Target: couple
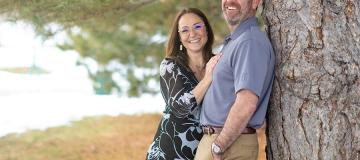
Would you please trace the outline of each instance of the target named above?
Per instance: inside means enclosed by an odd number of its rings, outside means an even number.
[[[184,9],[176,16],[169,38],[166,51],[166,57],[160,64],[160,80],[161,92],[166,103],[166,107],[155,137],[148,150],[147,159],[164,159],[168,160],[181,159],[196,159],[200,160],[217,159],[257,159],[258,145],[256,131],[263,123],[272,86],[274,75],[274,56],[271,44],[264,33],[260,31],[255,16],[256,10],[261,0],[222,0],[222,10],[231,32],[225,39],[221,54],[215,55],[211,52],[214,36],[208,20],[202,12],[193,8]]]

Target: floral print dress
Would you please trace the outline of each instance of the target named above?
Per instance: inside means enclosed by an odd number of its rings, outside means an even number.
[[[166,103],[166,107],[164,112],[154,139],[149,148],[147,154],[147,159],[152,160],[173,160],[194,159],[198,144],[202,136],[202,131],[199,124],[199,114],[200,110],[192,91],[198,82],[193,73],[188,71],[185,67],[175,62],[175,60],[166,58],[161,62],[160,69],[160,83],[162,95]]]

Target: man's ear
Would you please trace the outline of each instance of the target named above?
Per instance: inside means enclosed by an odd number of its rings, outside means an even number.
[[[258,6],[262,3],[262,0],[253,0],[252,5],[252,9],[256,10]]]

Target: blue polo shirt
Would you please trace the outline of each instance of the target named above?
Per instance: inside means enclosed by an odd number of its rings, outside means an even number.
[[[223,126],[226,120],[228,114],[236,98],[236,93],[241,90],[244,89],[250,90],[258,96],[259,98],[256,111],[251,118],[247,126],[254,128],[259,128],[263,124],[265,117],[274,77],[274,73],[275,57],[272,46],[265,33],[260,30],[257,23],[256,17],[251,17],[240,24],[232,34],[226,37],[222,51],[223,55],[220,59],[214,70],[212,83],[209,88],[204,97],[201,109],[200,120],[201,125],[219,126]]]

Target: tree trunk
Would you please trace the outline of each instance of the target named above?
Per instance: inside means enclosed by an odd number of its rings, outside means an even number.
[[[267,151],[267,157],[271,160],[347,160],[360,160],[360,73],[359,69],[360,61],[360,0],[265,0],[265,18],[269,35],[276,53],[276,76],[267,119],[268,123],[267,134],[268,138]]]

